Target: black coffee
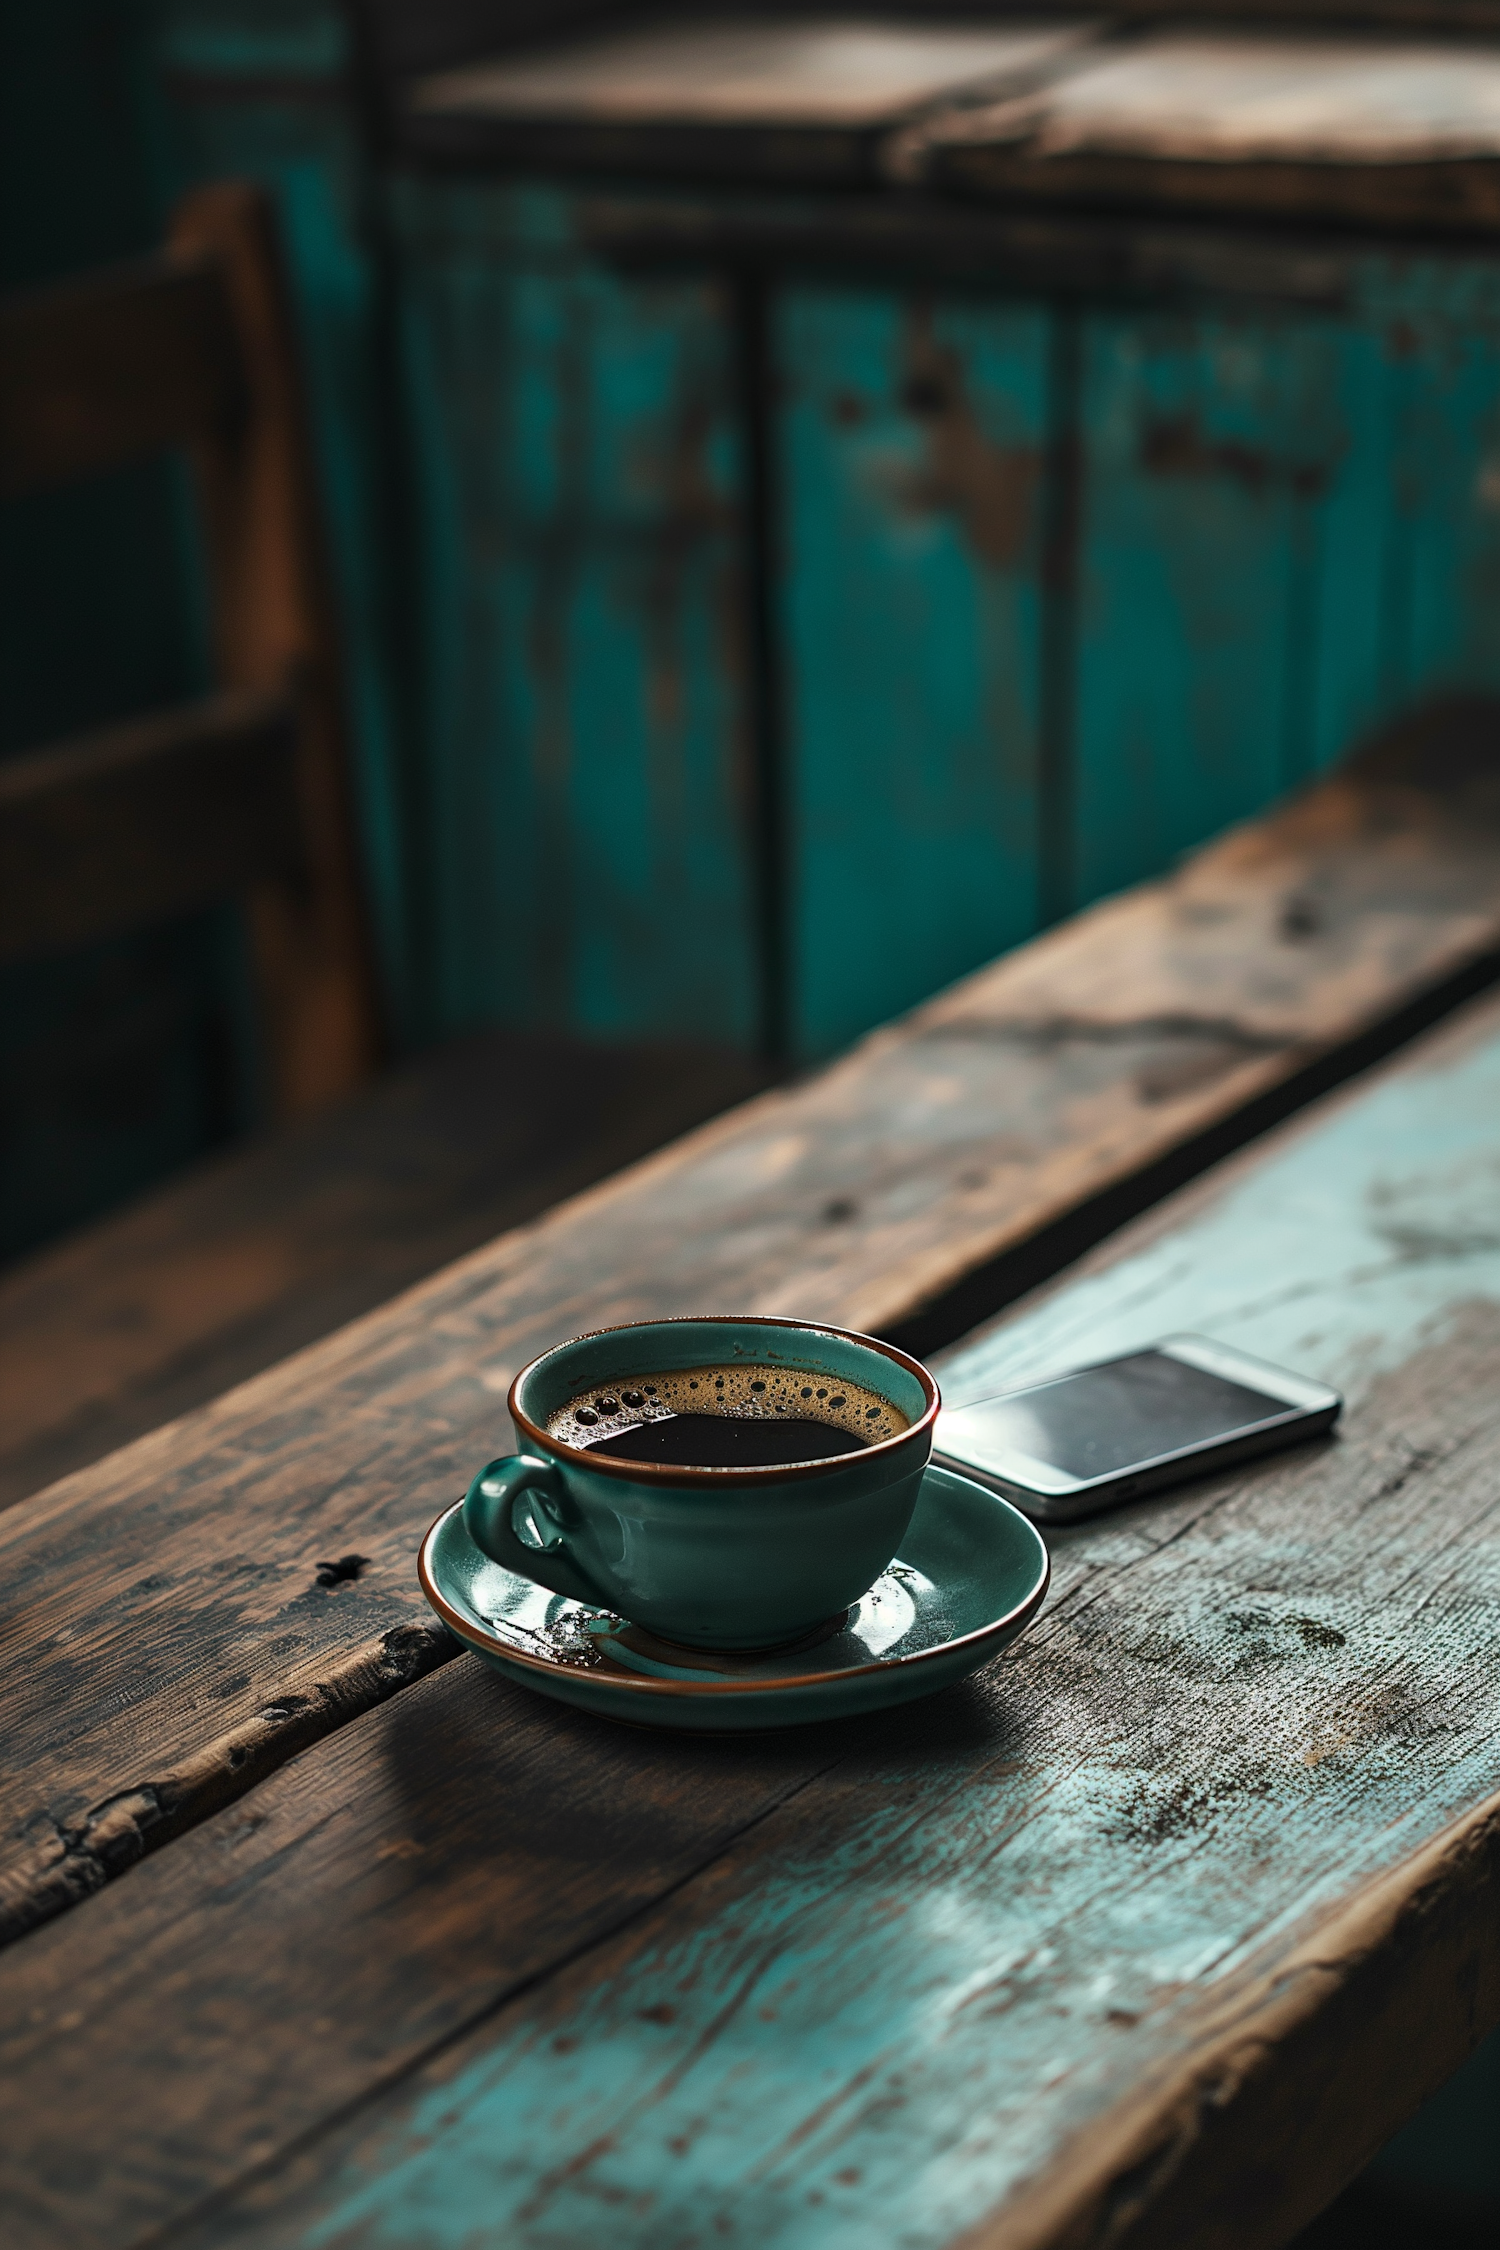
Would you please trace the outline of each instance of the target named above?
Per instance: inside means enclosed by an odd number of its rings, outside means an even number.
[[[841,1456],[906,1430],[909,1420],[891,1402],[867,1387],[803,1369],[738,1363],[633,1376],[576,1396],[547,1419],[548,1434],[566,1444],[618,1458],[721,1470],[792,1464]]]
[[[719,1468],[760,1467],[810,1461],[863,1450],[870,1441],[855,1431],[797,1417],[753,1419],[693,1413],[669,1414],[588,1439],[588,1451],[615,1457],[688,1466]]]

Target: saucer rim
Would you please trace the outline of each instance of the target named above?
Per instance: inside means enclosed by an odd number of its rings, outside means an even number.
[[[452,1517],[461,1516],[464,1502],[456,1502],[441,1511],[424,1536],[417,1557],[419,1584],[441,1621],[477,1654],[521,1666],[555,1682],[560,1676],[632,1694],[669,1698],[768,1697],[800,1690],[817,1690],[871,1675],[912,1670],[993,1637],[1022,1629],[1043,1603],[1050,1586],[1052,1567],[1051,1551],[1034,1522],[1001,1495],[944,1465],[940,1472],[983,1496],[986,1501],[1017,1519],[1034,1536],[1041,1551],[1041,1571],[1035,1588],[1007,1614],[967,1633],[903,1657],[879,1658],[830,1672],[789,1675],[783,1678],[734,1681],[672,1680],[611,1673],[606,1680],[591,1671],[559,1665],[495,1639],[476,1638],[476,1628],[438,1589],[428,1559],[438,1534]]]

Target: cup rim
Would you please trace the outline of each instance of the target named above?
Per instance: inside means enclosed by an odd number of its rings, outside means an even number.
[[[508,1394],[507,1407],[524,1446],[535,1445],[591,1472],[639,1483],[724,1488],[727,1480],[752,1489],[808,1480],[891,1453],[933,1427],[942,1402],[936,1380],[920,1361],[886,1341],[826,1322],[758,1314],[674,1315],[619,1323],[565,1339],[532,1358],[514,1377]],[[927,1401],[922,1414],[902,1431],[868,1445],[858,1455],[838,1454],[807,1462],[740,1467],[731,1469],[651,1462],[602,1456],[552,1436],[523,1411],[518,1400],[521,1388],[543,1361],[572,1345],[648,1327],[750,1325],[832,1337],[860,1345],[893,1362],[918,1379]]]

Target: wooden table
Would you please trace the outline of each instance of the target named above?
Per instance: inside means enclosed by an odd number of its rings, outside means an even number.
[[[1483,763],[1430,776],[1429,787],[1379,761],[969,982],[804,1087],[767,1096],[210,1405],[4,1515],[4,1762],[1,2188],[8,2244],[576,2242],[603,2227],[625,2242],[1275,2245],[1331,2194],[1499,2016],[1500,1692],[1497,1682],[1500,1005],[1487,999],[1139,1218],[1051,1291],[943,1362],[950,1397],[1190,1325],[1339,1381],[1351,1401],[1344,1436],[1056,1537],[1054,1595],[1019,1649],[965,1688],[887,1719],[734,1742],[680,1740],[598,1724],[460,1661],[415,1594],[412,1548],[500,1429],[509,1371],[539,1343],[595,1321],[713,1301],[898,1327],[1011,1275],[1092,1202],[1097,1223],[1429,1010],[1493,968],[1500,909],[1500,846]]]

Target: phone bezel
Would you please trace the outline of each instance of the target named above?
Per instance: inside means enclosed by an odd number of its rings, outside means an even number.
[[[1342,1408],[1341,1396],[1326,1385],[1202,1336],[1180,1333],[1135,1346],[1127,1351],[947,1409],[939,1417],[934,1436],[934,1459],[997,1490],[1035,1516],[1057,1520],[1094,1512],[1183,1478],[1276,1447],[1290,1432],[1310,1438],[1332,1427]],[[1004,1398],[1018,1397],[1144,1351],[1154,1351],[1282,1402],[1282,1411],[1194,1443],[1130,1463],[1092,1479],[1082,1479],[1018,1450],[1006,1449],[981,1462],[943,1446],[943,1426],[946,1419]]]

